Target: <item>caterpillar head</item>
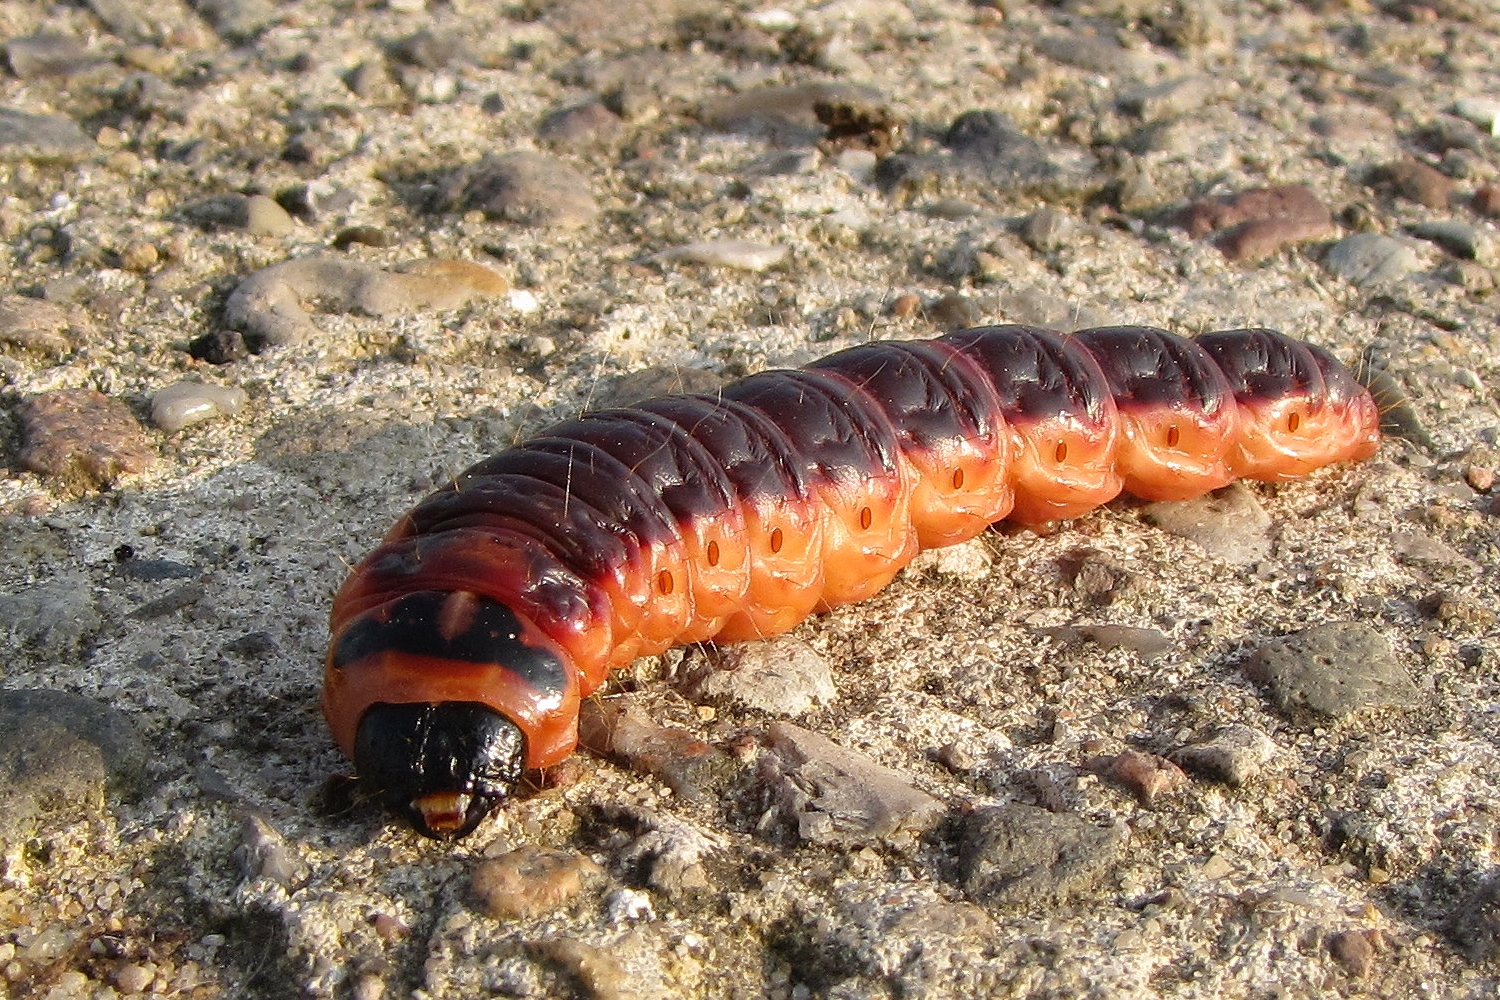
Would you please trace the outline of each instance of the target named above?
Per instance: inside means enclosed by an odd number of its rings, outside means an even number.
[[[378,791],[388,807],[405,818],[418,833],[438,839],[462,838],[511,796],[524,768],[525,739],[516,724],[484,705],[470,702],[440,703],[375,704],[365,713],[357,732],[353,761],[363,783]]]
[[[578,675],[562,649],[528,619],[504,604],[468,590],[410,592],[348,612],[335,605],[336,630],[326,663],[323,707],[337,744],[354,762],[362,786],[427,836],[445,839],[465,836],[511,795],[526,769],[542,769],[566,757],[577,741]]]

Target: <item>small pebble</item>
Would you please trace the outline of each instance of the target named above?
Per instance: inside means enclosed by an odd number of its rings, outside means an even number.
[[[1420,268],[1421,262],[1414,250],[1406,242],[1380,233],[1363,232],[1352,234],[1335,243],[1324,257],[1324,266],[1332,273],[1358,286],[1369,287],[1396,281]]]
[[[76,577],[65,575],[46,580],[14,594],[0,594],[0,626],[6,627],[12,636],[50,656],[68,656],[74,654],[83,640],[99,627],[100,621],[93,593]]]
[[[143,472],[154,456],[146,443],[142,428],[129,408],[118,400],[89,389],[53,390],[23,402],[18,408],[23,445],[19,457],[20,465],[41,475],[75,487],[94,488],[111,485],[124,475]]]
[[[1145,805],[1151,806],[1160,798],[1178,790],[1187,784],[1187,776],[1177,765],[1164,758],[1131,749],[1127,749],[1119,754],[1088,765],[1090,770],[1094,770],[1133,793]]]
[[[711,670],[692,688],[691,695],[695,700],[734,704],[744,708],[780,716],[796,717],[835,700],[837,693],[829,664],[806,643],[787,636],[780,636],[765,641],[733,645],[721,651],[716,669]]]
[[[181,381],[168,386],[156,392],[152,398],[152,420],[163,432],[172,433],[220,415],[233,417],[242,407],[249,397],[242,389],[192,381]]]
[[[526,845],[476,865],[471,876],[471,891],[483,912],[494,919],[506,921],[526,920],[560,909],[602,876],[602,869],[587,857],[575,853]]]
[[[1023,220],[1020,230],[1020,235],[1027,245],[1038,252],[1047,253],[1057,251],[1074,238],[1078,227],[1076,221],[1066,213],[1049,207],[1044,207],[1034,212]]]
[[[477,162],[453,172],[442,187],[439,199],[441,206],[451,211],[480,210],[489,218],[537,227],[576,228],[588,225],[596,219],[600,210],[584,176],[571,166],[556,158],[536,151],[523,150],[504,154],[487,156]]]
[[[73,162],[83,158],[95,151],[96,145],[73,120],[59,115],[31,114],[0,106],[0,161]]]
[[[351,995],[353,1000],[383,1000],[387,992],[386,982],[378,975],[371,973],[363,973],[354,978]]]
[[[1244,668],[1247,677],[1266,688],[1270,700],[1285,714],[1339,719],[1367,707],[1403,707],[1417,704],[1419,693],[1395,657],[1387,638],[1370,626],[1356,622],[1337,622],[1310,628],[1264,644],[1254,651]]]
[[[922,301],[920,296],[910,293],[903,293],[892,300],[890,313],[899,318],[909,318],[915,315],[922,307]]]
[[[882,841],[905,842],[936,824],[946,809],[941,802],[914,786],[910,776],[884,766],[863,754],[846,749],[820,735],[785,722],[775,722],[767,731],[767,741],[781,765],[778,771],[764,765],[758,775],[767,795],[774,796],[782,813],[804,841],[849,847]]]
[[[998,914],[1018,910],[1035,912],[1089,891],[1107,876],[1125,841],[1123,826],[1100,827],[1079,817],[1018,803],[980,807],[964,818],[959,836],[958,882],[972,901]]]
[[[401,63],[430,70],[473,64],[477,61],[476,53],[470,40],[461,34],[450,31],[437,31],[426,28],[393,42],[388,47],[390,55]]]
[[[129,245],[120,252],[120,266],[125,270],[136,272],[146,272],[156,265],[160,258],[160,254],[156,246],[149,242],[140,241]]]
[[[111,977],[116,989],[125,994],[135,994],[144,992],[155,978],[155,972],[144,965],[131,962],[123,962],[115,967]]]
[[[296,225],[289,213],[271,197],[260,194],[250,196],[246,201],[243,226],[247,233],[254,236],[276,237],[285,236],[291,233]]]
[[[1064,626],[1040,629],[1042,633],[1065,642],[1091,641],[1105,649],[1123,648],[1131,650],[1141,657],[1142,662],[1149,662],[1172,651],[1175,647],[1173,640],[1159,629],[1111,625],[1084,625],[1080,626]]]
[[[536,952],[561,968],[572,980],[576,980],[583,988],[582,995],[597,1000],[644,1000],[648,994],[636,988],[634,976],[610,950],[569,937],[548,937],[533,945]]]
[[[0,692],[0,728],[8,737],[0,743],[0,796],[7,805],[0,813],[0,844],[10,848],[35,832],[37,824],[52,821],[68,824],[108,803],[137,796],[144,784],[148,753],[126,714],[86,697],[60,691],[25,689]]]
[[[685,244],[663,250],[646,259],[654,261],[688,262],[712,266],[727,267],[753,271],[762,271],[782,261],[788,253],[787,247],[734,239],[724,239]]]
[[[1258,774],[1262,766],[1273,758],[1277,751],[1276,745],[1266,734],[1255,728],[1241,724],[1228,724],[1218,729],[1209,739],[1185,746],[1172,755],[1172,760],[1190,772],[1235,787],[1241,787]]]
[[[1391,533],[1391,548],[1398,560],[1403,563],[1432,570],[1445,571],[1463,576],[1474,576],[1480,572],[1479,565],[1443,541],[1420,529],[1399,529]]]
[[[1074,151],[1058,144],[1043,143],[1022,132],[1007,115],[988,109],[961,113],[950,125],[942,140],[956,165],[965,172],[980,175],[1003,190],[1019,193],[1034,192],[1047,194],[1085,191],[1099,186],[1103,180],[1095,171],[1093,161],[1076,157]],[[897,155],[882,162],[881,171],[896,170],[909,176],[913,165],[921,166],[925,161],[904,162]],[[927,167],[941,167],[937,162],[927,160]],[[890,187],[888,173],[882,186]]]
[[[606,143],[618,134],[622,124],[620,118],[599,101],[590,101],[583,104],[567,107],[551,113],[543,120],[538,129],[538,138],[560,148],[577,148]]]
[[[1467,97],[1456,101],[1455,109],[1460,116],[1488,131],[1493,136],[1500,136],[1500,100],[1486,97]]]
[[[1467,260],[1478,260],[1482,257],[1489,257],[1483,235],[1477,227],[1458,220],[1442,219],[1416,223],[1410,229],[1411,235],[1434,243],[1456,257]]]
[[[11,38],[5,45],[5,52],[12,72],[20,79],[54,76],[69,76],[87,69],[98,62],[84,43],[74,36],[51,32],[42,32],[36,34]]]
[[[1307,187],[1300,185],[1286,185],[1278,187],[1253,189],[1220,198],[1202,199],[1191,203],[1179,213],[1178,220],[1191,236],[1197,237],[1256,219],[1282,219],[1293,220],[1309,226],[1320,225],[1331,227],[1333,218],[1327,207]]]
[[[270,0],[198,0],[194,8],[222,38],[233,43],[248,42],[265,30],[281,20],[285,12],[285,5],[274,3]]]
[[[22,350],[48,356],[57,356],[66,353],[72,346],[70,314],[66,308],[52,301],[16,295],[0,295],[0,344],[7,344]]]
[[[957,330],[977,325],[985,320],[985,312],[981,305],[973,299],[958,292],[949,292],[928,305],[927,316],[934,325],[942,329]]]
[[[1253,263],[1270,256],[1285,247],[1328,237],[1334,232],[1331,223],[1325,221],[1295,218],[1279,217],[1249,220],[1222,231],[1214,241],[1228,259],[1243,263]]]
[[[653,775],[667,785],[680,798],[695,800],[719,794],[738,773],[739,765],[726,752],[682,729],[664,726],[648,711],[626,698],[613,698],[606,702],[593,699],[585,701],[580,711],[579,740],[581,745],[599,754],[619,760],[639,773]]]
[[[251,815],[241,824],[241,843],[234,853],[245,879],[265,879],[287,888],[307,875],[308,867],[293,850],[281,833],[260,817]]]
[[[1218,85],[1210,76],[1191,76],[1172,79],[1127,90],[1116,99],[1121,109],[1146,121],[1159,121],[1179,118],[1202,107],[1216,92]]]
[[[331,245],[338,249],[346,249],[350,246],[357,244],[379,248],[394,246],[397,238],[387,230],[380,227],[363,225],[345,228],[335,235]]]
[[[1373,966],[1376,955],[1374,940],[1379,932],[1358,930],[1346,930],[1331,935],[1327,943],[1329,953],[1352,977],[1363,978],[1369,974]]]
[[[1379,173],[1405,198],[1431,208],[1447,208],[1455,187],[1453,180],[1429,165],[1413,158],[1407,158],[1385,166]]]
[[[1269,530],[1272,521],[1254,493],[1240,482],[1198,499],[1179,502],[1158,502],[1147,505],[1142,512],[1145,518],[1162,529],[1193,541],[1210,554],[1232,565],[1249,565],[1265,558],[1270,552]]]
[[[606,902],[606,914],[609,922],[616,925],[633,923],[654,918],[655,914],[649,894],[635,889],[625,888],[612,892]]]
[[[189,342],[188,349],[191,357],[215,365],[224,365],[244,360],[251,354],[241,331],[218,329],[202,335]]]

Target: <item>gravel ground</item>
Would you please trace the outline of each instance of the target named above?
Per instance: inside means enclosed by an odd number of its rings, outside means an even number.
[[[1500,333],[1495,324],[1500,18],[1483,0],[836,0],[820,3],[151,0],[0,4],[7,71],[0,79],[0,617],[8,652],[0,668],[0,978],[15,997],[979,997],[1483,997],[1500,989],[1497,463],[1500,459]],[[870,338],[917,338],[980,322],[1144,323],[1180,332],[1272,326],[1385,370],[1392,432],[1374,460],[1180,506],[1120,501],[1047,535],[1002,531],[926,557],[874,600],[818,617],[762,650],[689,649],[638,663],[589,708],[585,751],[458,845],[422,841],[362,801],[319,716],[318,689],[330,595],[404,508],[475,459],[589,406],[795,364]]]

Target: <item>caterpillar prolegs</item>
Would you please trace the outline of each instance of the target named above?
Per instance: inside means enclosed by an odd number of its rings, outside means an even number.
[[[1233,330],[1188,339],[1147,327],[1107,327],[1066,334],[1022,326],[992,326],[925,341],[869,343],[833,354],[801,369],[764,372],[730,384],[717,395],[677,395],[582,415],[475,465],[412,509],[350,576],[334,602],[323,706],[335,739],[366,783],[429,837],[461,837],[511,794],[523,771],[557,764],[575,747],[579,703],[616,668],[681,643],[742,640],[782,633],[816,611],[867,598],[885,586],[922,548],[957,544],[1005,518],[1032,526],[1080,515],[1125,492],[1147,499],[1187,500],[1242,478],[1278,481],[1329,463],[1368,457],[1378,447],[1379,410],[1368,392],[1329,353],[1270,330]]]

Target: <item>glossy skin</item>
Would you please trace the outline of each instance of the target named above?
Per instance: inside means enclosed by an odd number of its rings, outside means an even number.
[[[871,343],[832,355],[800,370],[761,373],[727,386],[719,396],[669,396],[568,421],[470,469],[408,513],[343,585],[333,609],[323,706],[335,739],[367,781],[427,836],[462,836],[507,796],[522,770],[554,766],[575,748],[578,702],[630,661],[686,642],[743,640],[782,633],[815,611],[866,598],[881,589],[920,549],[963,542],[1003,518],[1035,526],[1083,514],[1125,491],[1147,499],[1187,500],[1242,478],[1279,480],[1375,452],[1380,415],[1368,392],[1328,353],[1268,330],[1227,331],[1189,341],[1150,327],[1112,327],[1066,335],[1027,327],[986,327],[928,341]]]

